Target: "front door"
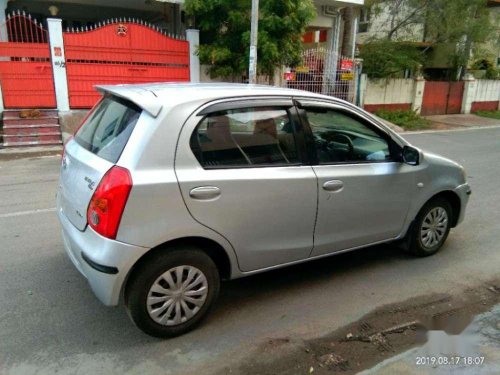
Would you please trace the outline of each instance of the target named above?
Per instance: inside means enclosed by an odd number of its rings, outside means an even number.
[[[414,168],[396,161],[394,155],[396,146],[387,134],[366,120],[345,109],[312,106],[302,109],[303,118],[311,132],[312,138],[314,164],[313,168],[318,180],[318,213],[315,231],[313,256],[345,250],[395,238],[400,234],[407,214],[414,183]]]
[[[240,108],[233,101],[226,110],[218,106],[216,112],[191,117],[182,130],[176,158],[176,172],[184,200],[192,216],[200,223],[223,235],[234,247],[241,271],[250,271],[307,258],[312,250],[317,198],[317,182],[312,167],[302,163],[302,153],[296,142],[299,129],[296,112],[290,99],[287,104],[273,105],[272,100],[250,105],[243,101]]]

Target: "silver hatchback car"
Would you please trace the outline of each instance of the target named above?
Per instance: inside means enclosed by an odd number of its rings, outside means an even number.
[[[221,279],[232,279],[377,244],[398,241],[404,249],[418,256],[432,255],[441,248],[450,230],[462,221],[470,192],[464,169],[455,162],[417,149],[368,113],[344,101],[308,92],[262,86],[227,84],[149,84],[98,87],[104,96],[90,113],[73,138],[66,144],[62,162],[57,204],[65,249],[77,269],[85,276],[96,295],[106,305],[116,305],[123,300],[134,323],[147,334],[168,338],[189,331],[205,317],[217,296]]]

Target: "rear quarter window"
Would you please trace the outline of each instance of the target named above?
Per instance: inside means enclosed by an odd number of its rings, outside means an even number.
[[[92,111],[88,118],[75,135],[76,142],[85,149],[110,162],[116,163],[120,157],[142,112],[140,108],[131,102],[123,99],[110,96],[106,96],[101,101]]]

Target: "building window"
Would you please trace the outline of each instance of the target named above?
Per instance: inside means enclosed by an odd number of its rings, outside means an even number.
[[[359,26],[359,32],[361,33],[370,31],[369,30],[370,21],[371,15],[370,8],[362,8],[360,13]]]

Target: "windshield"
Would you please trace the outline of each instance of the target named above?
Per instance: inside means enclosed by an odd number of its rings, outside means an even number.
[[[84,148],[100,157],[113,163],[117,162],[139,118],[142,111],[138,106],[126,100],[110,96],[107,96],[93,109],[90,115],[75,135],[76,142]]]

